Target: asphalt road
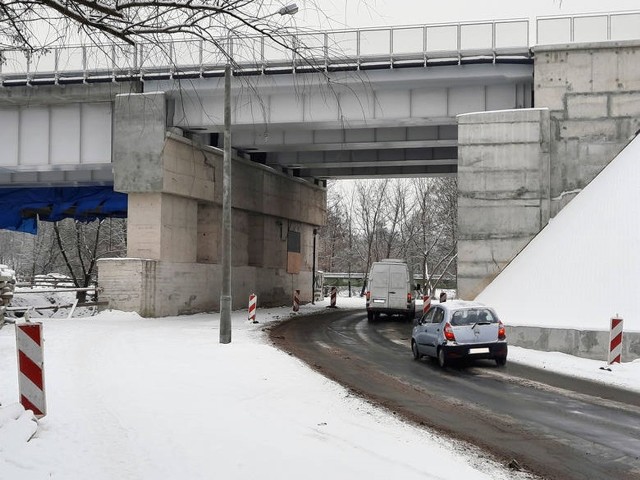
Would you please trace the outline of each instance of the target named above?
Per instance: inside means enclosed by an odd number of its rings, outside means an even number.
[[[441,369],[429,359],[413,361],[410,349],[411,324],[394,319],[368,322],[364,311],[337,311],[301,317],[274,326],[269,333],[275,344],[305,361],[311,366],[357,393],[416,423],[478,446],[506,464],[515,459],[525,470],[548,479],[640,479],[640,395],[527,367],[510,362],[504,367],[498,367],[491,360]]]

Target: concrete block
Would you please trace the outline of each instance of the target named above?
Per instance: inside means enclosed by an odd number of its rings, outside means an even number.
[[[615,117],[623,117],[625,116],[636,117],[640,116],[640,92],[635,92],[631,93],[611,94],[611,115]]]
[[[539,209],[515,206],[501,202],[500,206],[490,207],[474,207],[470,208],[458,207],[458,227],[461,234],[482,236],[486,238],[511,236],[535,235],[540,229]]]
[[[636,47],[637,48],[625,48],[621,50],[618,56],[618,79],[621,90],[630,91],[636,91],[640,90],[640,48]]]
[[[461,124],[459,127],[459,135],[458,140],[461,145],[489,144],[504,143],[540,143],[540,132],[539,123],[529,122],[514,123],[510,122],[509,123],[467,124]]]
[[[506,324],[508,344],[543,351],[556,351],[580,357],[606,362],[608,357],[609,331],[579,330],[572,329],[550,328]],[[623,336],[622,362],[631,362],[640,358],[640,333],[634,332],[625,332]]]
[[[540,55],[537,52],[534,58],[534,76],[536,82],[546,86],[553,87],[561,86],[566,88],[568,77],[568,69],[567,65],[568,57],[568,52],[547,52]]]
[[[122,192],[157,192],[162,190],[163,180],[162,153],[164,146],[166,127],[166,104],[164,92],[153,93],[117,95],[115,100],[114,111],[113,157],[114,171],[114,190]]]
[[[570,94],[566,96],[567,104],[567,117],[571,119],[590,118],[605,118],[608,114],[608,99],[607,95],[576,95]]]
[[[593,55],[592,72],[592,92],[609,92],[619,90],[620,86],[618,67],[619,63],[618,53],[618,49],[608,49],[602,50],[594,51]],[[577,77],[580,72],[576,72]]]
[[[458,125],[463,125],[478,124],[482,125],[490,123],[512,123],[529,122],[534,123],[539,122],[541,118],[548,114],[548,108],[527,108],[525,109],[514,109],[480,112],[461,114],[456,117]]]
[[[478,145],[469,146],[467,145],[460,145],[458,149],[458,172],[465,171],[471,173],[485,172],[487,174],[494,172],[500,172],[506,170],[536,170],[540,168],[541,156],[540,144],[536,143],[520,143],[522,144],[508,143],[503,144],[497,143],[496,144]]]
[[[556,86],[545,84],[537,81],[534,93],[534,105],[538,108],[548,108],[549,110],[560,111],[565,111],[565,106],[564,102],[567,91],[565,85]]]
[[[472,262],[503,263],[511,261],[531,240],[531,236],[519,237],[493,239],[459,239],[457,245],[458,257],[458,261],[463,263]]]
[[[629,140],[633,138],[640,130],[640,116],[633,118],[621,119],[619,122],[620,134],[621,140]]]
[[[605,120],[568,120],[559,122],[560,138],[565,139],[576,138],[580,139],[589,138],[596,138],[604,140],[611,140],[617,138],[618,134],[617,124],[615,120],[611,119]]]
[[[585,50],[576,48],[567,52],[567,61],[566,65],[567,71],[566,86],[567,90],[576,93],[589,93],[593,91],[593,64],[595,60],[592,54],[589,50]]]

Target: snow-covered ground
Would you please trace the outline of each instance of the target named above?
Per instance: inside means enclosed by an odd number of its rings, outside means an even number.
[[[262,478],[351,479],[355,478],[450,479],[509,479],[526,478],[493,462],[474,449],[405,423],[321,376],[296,359],[270,345],[264,327],[291,315],[290,307],[257,311],[259,324],[248,323],[246,311],[234,312],[232,344],[220,345],[218,313],[144,320],[135,314],[110,311],[92,317],[43,319],[48,415],[40,421],[34,437],[26,443],[33,431],[30,416],[17,409],[18,394],[14,327],[0,329],[0,404],[0,480],[65,479],[237,479]],[[531,351],[513,347],[509,359],[636,389],[640,383],[640,361],[614,367],[612,373],[599,370],[603,363],[552,353]],[[338,307],[364,309],[364,299],[338,297]],[[326,310],[326,301],[301,307],[301,314]],[[412,360],[407,346],[407,362]]]

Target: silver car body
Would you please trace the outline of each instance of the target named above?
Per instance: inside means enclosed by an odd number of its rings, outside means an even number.
[[[443,367],[450,359],[467,357],[476,358],[492,358],[501,366],[506,362],[507,344],[504,327],[493,309],[477,302],[455,301],[435,304],[421,318],[413,328],[412,339],[412,348],[415,359],[424,355],[437,358]]]

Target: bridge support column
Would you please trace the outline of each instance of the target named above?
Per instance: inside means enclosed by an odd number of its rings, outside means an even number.
[[[115,105],[114,162],[114,189],[128,194],[128,259],[101,259],[98,264],[99,284],[110,307],[137,312],[146,318],[216,310],[219,306],[221,282],[221,191],[222,153],[217,149],[200,145],[167,131],[166,123],[167,113],[165,95],[161,93],[117,96]],[[240,159],[234,159],[232,283],[234,308],[244,308],[249,293],[259,294],[263,306],[288,304],[292,288],[301,289],[301,301],[311,301],[313,229],[324,223],[326,196],[325,189],[278,173],[269,168]]]
[[[545,109],[519,109],[458,115],[459,132],[458,199],[458,296],[464,299],[473,299],[527,244],[548,223],[550,208],[550,159],[549,154],[550,124],[549,111]]]

